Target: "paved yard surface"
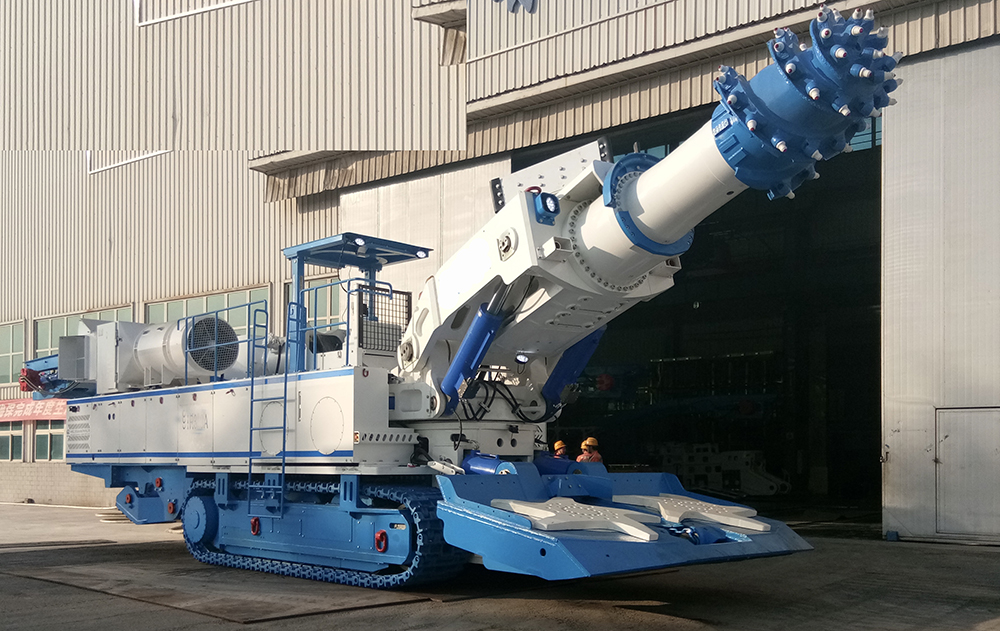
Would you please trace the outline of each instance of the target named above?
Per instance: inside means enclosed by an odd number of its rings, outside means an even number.
[[[456,580],[428,590],[386,593],[203,565],[189,558],[179,534],[165,527],[102,522],[97,511],[32,505],[0,505],[0,618],[3,630],[51,629],[121,631],[143,630],[300,629],[422,629],[468,631],[480,629],[731,629],[735,630],[830,629],[1000,631],[1000,547],[882,542],[866,524],[804,521],[796,525],[816,550],[785,557],[686,568],[636,576],[554,583],[471,567]]]

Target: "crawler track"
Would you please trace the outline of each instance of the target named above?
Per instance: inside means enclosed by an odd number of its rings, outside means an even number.
[[[203,563],[355,586],[379,589],[390,589],[441,581],[456,575],[467,561],[469,554],[446,543],[443,536],[443,525],[436,515],[437,501],[441,499],[440,490],[429,487],[382,485],[369,485],[361,488],[364,496],[397,502],[409,512],[410,519],[415,528],[415,554],[411,563],[395,572],[374,573],[244,556],[213,550],[201,543],[192,542],[185,532],[185,543],[192,556]],[[304,482],[291,482],[286,485],[286,491],[300,492],[337,493],[339,489],[338,483]],[[188,496],[210,494],[214,486],[214,480],[195,481]]]

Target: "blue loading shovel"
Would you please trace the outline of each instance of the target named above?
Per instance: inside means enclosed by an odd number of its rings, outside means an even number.
[[[444,538],[449,544],[481,556],[487,569],[533,575],[550,581],[640,571],[709,562],[732,561],[813,549],[784,523],[758,517],[749,507],[685,491],[675,475],[663,473],[633,473],[609,474],[602,464],[543,458],[531,463],[510,463],[516,471],[503,475],[437,476],[443,497],[436,512],[444,524]]]

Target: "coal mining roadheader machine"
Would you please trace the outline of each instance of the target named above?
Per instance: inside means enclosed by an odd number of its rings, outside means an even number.
[[[774,62],[749,81],[724,66],[713,84],[722,99],[709,122],[662,160],[637,151],[614,162],[600,140],[491,183],[497,214],[423,285],[416,299],[376,278],[382,267],[428,256],[428,249],[364,235],[344,234],[286,249],[293,276],[285,339],[271,334],[265,302],[222,309],[161,325],[83,320],[77,334],[61,338],[58,355],[29,361],[21,382],[38,396],[67,398],[67,459],[72,468],[120,489],[116,506],[139,524],[180,521],[190,553],[203,562],[376,588],[392,588],[448,578],[472,561],[494,570],[565,579],[790,553],[810,547],[782,523],[760,517],[748,507],[686,491],[670,473],[609,473],[602,464],[556,458],[547,452],[547,432],[611,319],[669,289],[698,222],[749,187],[780,199],[816,175],[815,164],[849,150],[849,141],[889,104],[898,55],[885,55],[886,35],[869,12],[846,17],[823,7],[810,25],[810,47],[788,29],[777,29],[768,47]],[[324,287],[305,286],[306,265],[360,270]],[[319,297],[325,289],[347,297],[340,314],[328,314]]]

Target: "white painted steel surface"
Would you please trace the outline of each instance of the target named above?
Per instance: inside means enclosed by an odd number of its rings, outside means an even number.
[[[232,467],[234,472],[246,472],[250,411],[250,392],[246,379],[191,387],[123,394],[71,403],[79,409],[67,416],[67,463],[110,463],[179,464],[195,471],[213,471],[215,466]],[[417,435],[410,429],[389,427],[385,407],[388,400],[387,371],[372,367],[310,373],[294,377],[288,387],[286,454],[290,468],[298,464],[356,463],[374,466],[399,466],[408,463]],[[281,401],[255,402],[254,427],[282,426]],[[281,430],[255,431],[253,448],[266,458],[282,453]],[[282,396],[285,380],[278,376],[256,385],[255,396]]]
[[[944,535],[996,536],[1000,519],[1000,485],[995,474],[1000,463],[1000,408],[958,409],[939,410],[937,414],[937,503],[937,532]]]
[[[698,131],[636,181],[635,196],[640,210],[634,213],[635,220],[646,235],[655,235],[662,242],[671,243],[681,238],[708,216],[748,187],[737,179],[734,170],[724,159],[716,144],[710,121],[705,123]]]
[[[0,150],[114,150],[151,151],[169,149],[280,151],[285,149],[422,150],[462,149],[465,141],[465,74],[463,65],[439,65],[444,31],[437,26],[412,20],[410,3],[399,0],[255,0],[248,2],[197,0],[140,0],[144,21],[137,25],[132,0],[77,0],[58,2],[7,0],[0,5],[0,79],[9,88],[0,102]]]
[[[899,104],[887,113],[884,125],[883,256],[883,451],[886,461],[883,470],[883,529],[912,537],[939,537],[936,521],[958,519],[960,515],[936,516],[936,409],[1000,406],[1000,274],[1000,216],[995,209],[1000,189],[995,167],[1000,160],[1000,127],[996,115],[1000,86],[982,78],[1000,74],[1000,42],[993,40],[979,45],[951,49],[903,63],[899,72],[907,81],[900,89]],[[995,476],[996,467],[968,471],[968,476]],[[973,509],[950,502],[946,510],[962,513]],[[1000,523],[993,523],[991,536],[1000,540]]]
[[[641,232],[656,243],[671,244],[682,238],[706,217],[748,187],[737,179],[734,170],[727,164],[716,146],[709,121],[674,151],[634,181],[622,187],[620,208],[627,209]],[[589,264],[606,280],[627,285],[662,262],[663,258],[640,249],[623,233],[614,213],[605,207],[603,197],[593,202],[581,218],[579,231],[582,244],[588,251]]]

